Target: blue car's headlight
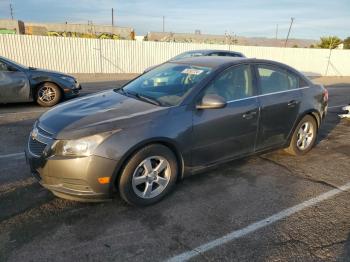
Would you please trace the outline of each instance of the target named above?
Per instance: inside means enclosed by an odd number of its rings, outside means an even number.
[[[74,83],[77,81],[72,77],[66,76],[60,76],[60,78],[69,82]]]

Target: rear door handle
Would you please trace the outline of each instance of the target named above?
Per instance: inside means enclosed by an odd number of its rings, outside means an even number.
[[[296,106],[299,102],[298,100],[292,100],[290,101],[289,101],[287,105],[289,106],[287,107],[292,107]]]
[[[244,113],[242,117],[245,119],[252,119],[257,113],[257,111],[249,111],[245,113]]]

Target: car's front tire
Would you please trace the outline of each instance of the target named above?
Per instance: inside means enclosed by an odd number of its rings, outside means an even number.
[[[303,155],[310,151],[314,145],[316,141],[317,133],[318,129],[316,121],[311,115],[305,115],[299,123],[295,130],[294,130],[289,147],[285,149],[286,152],[292,155]]]
[[[61,100],[62,94],[61,89],[56,85],[52,83],[47,82],[42,84],[37,88],[36,93],[36,101],[40,106],[47,107],[51,107],[57,104]]]
[[[174,188],[178,173],[178,165],[176,157],[172,151],[166,146],[158,144],[152,144],[141,149],[132,156],[125,165],[119,180],[119,191],[122,198],[130,204],[138,206],[145,206],[153,204],[161,200],[165,196]]]

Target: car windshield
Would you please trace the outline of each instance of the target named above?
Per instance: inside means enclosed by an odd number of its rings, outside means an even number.
[[[28,67],[12,60],[7,58],[1,57],[0,58],[1,58],[5,61],[6,61],[13,64],[18,67],[25,69],[28,69]]]
[[[188,52],[185,52],[178,55],[172,58],[171,61],[177,60],[185,58],[200,56],[204,56],[205,54],[204,52],[196,51],[192,51]]]
[[[170,63],[166,63],[140,76],[117,91],[119,92],[123,92],[127,95],[131,95],[141,100],[145,100],[147,102],[154,103],[163,106],[173,106],[179,104],[192,88],[197,83],[210,74],[212,68],[182,64]]]

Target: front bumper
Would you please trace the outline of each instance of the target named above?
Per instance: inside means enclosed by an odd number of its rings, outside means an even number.
[[[64,88],[63,91],[64,89],[64,94],[65,98],[70,98],[75,97],[79,95],[81,88],[82,90],[81,84],[77,83],[75,85],[69,88]]]
[[[111,198],[113,190],[112,184],[112,178],[117,162],[117,161],[112,160],[97,156],[82,157],[76,158],[59,157],[57,156],[45,157],[44,155],[39,157],[35,155],[27,147],[26,154],[26,159],[30,166],[31,172],[41,185],[49,190],[54,194],[59,197],[72,200],[92,202],[103,201]],[[101,184],[97,181],[99,177],[110,177],[110,183],[106,184]]]

